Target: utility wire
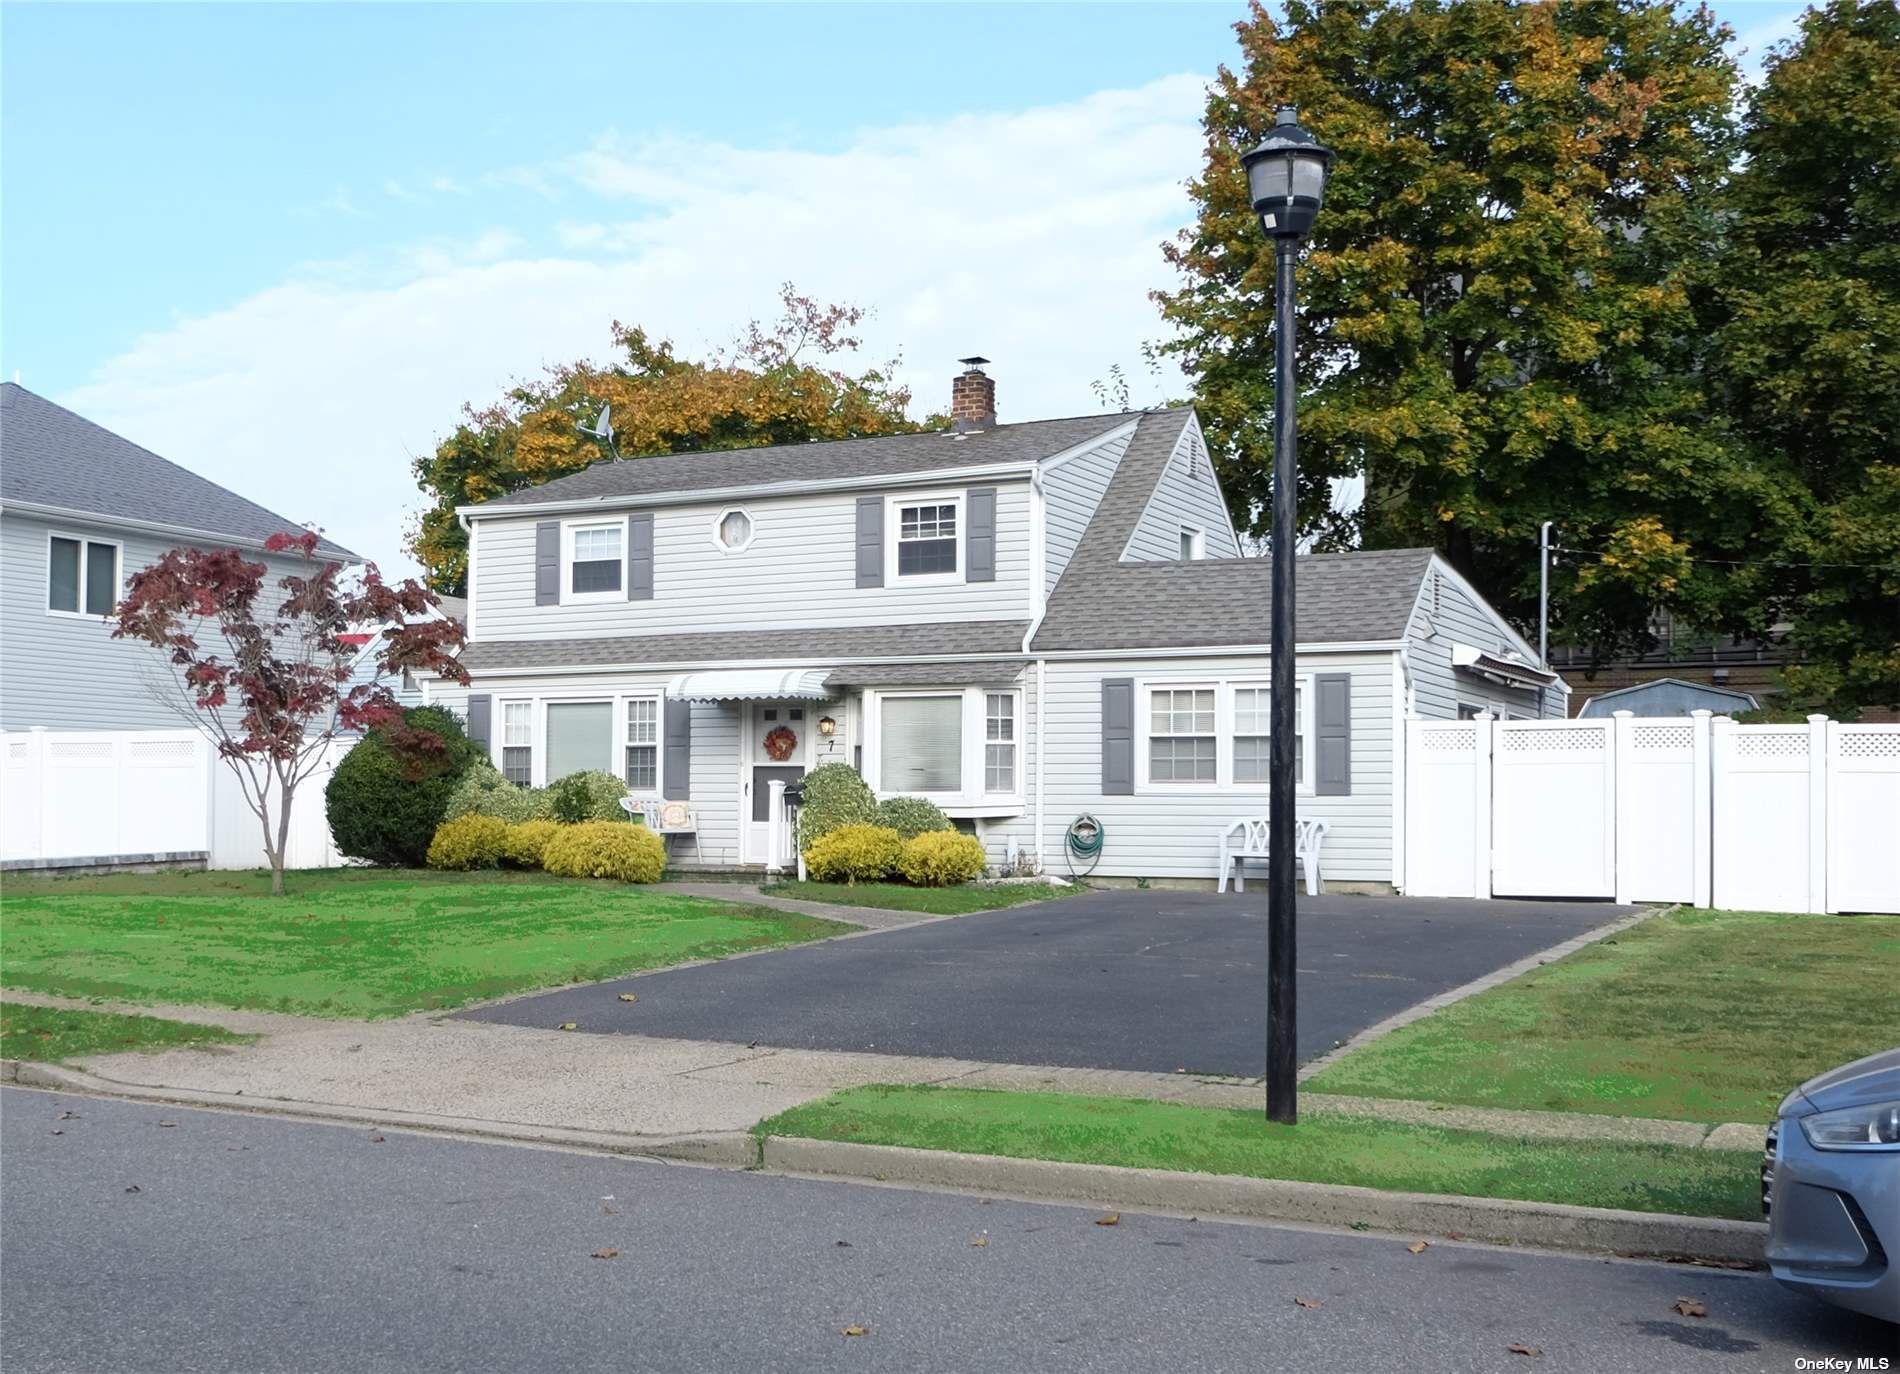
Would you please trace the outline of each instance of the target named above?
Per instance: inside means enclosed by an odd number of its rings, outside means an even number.
[[[1799,562],[1772,560],[1737,560],[1687,556],[1688,562],[1739,567],[1756,567],[1850,569],[1882,571],[1900,571],[1900,563]],[[1553,544],[1550,551],[1600,558],[1607,550],[1585,550]]]

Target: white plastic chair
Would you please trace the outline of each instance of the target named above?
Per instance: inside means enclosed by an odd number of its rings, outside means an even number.
[[[1221,832],[1217,891],[1225,893],[1231,875],[1235,891],[1244,892],[1244,863],[1250,859],[1265,861],[1269,854],[1269,823],[1266,817],[1236,819]],[[1320,854],[1328,824],[1323,820],[1312,819],[1295,821],[1295,860],[1304,870],[1308,895],[1317,896],[1321,889]]]
[[[686,835],[691,837],[695,862],[701,857],[697,834],[697,812],[690,802],[626,796],[619,800],[619,806],[631,816],[639,816],[648,829],[664,839],[674,835]]]

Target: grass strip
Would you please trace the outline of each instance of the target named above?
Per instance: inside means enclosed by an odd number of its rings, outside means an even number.
[[[270,1010],[340,1018],[373,1018],[460,1005],[512,993],[824,938],[853,928],[816,917],[641,887],[548,878],[544,875],[343,869],[292,873],[286,898],[268,896],[268,875],[255,873],[175,873],[44,880],[8,884],[0,936],[0,982],[7,986],[75,997]]]
[[[184,1047],[245,1044],[257,1038],[219,1028],[147,1016],[33,1006],[0,1002],[0,1058],[57,1063],[77,1057],[140,1050],[152,1051]]]
[[[1759,1220],[1758,1151],[1718,1151],[1632,1143],[1555,1141],[1319,1114],[1306,1114],[1296,1127],[1268,1123],[1260,1112],[1095,1096],[919,1086],[874,1085],[845,1091],[774,1116],[756,1126],[756,1133],[1024,1158],[1360,1186],[1397,1191],[1523,1200],[1699,1216]]]
[[[1079,889],[1043,883],[925,888],[889,883],[849,884],[808,881],[787,881],[766,886],[760,890],[773,896],[816,902],[951,915],[998,909],[1073,895]]]
[[[1891,993],[1900,958],[1900,917],[1796,915],[1680,910],[1634,927],[1402,1028],[1345,1057],[1308,1082],[1314,1092],[1435,1101],[1450,1104],[1636,1116],[1713,1123],[1770,1120],[1781,1097],[1806,1079],[1846,1062],[1900,1044],[1900,1000]]]

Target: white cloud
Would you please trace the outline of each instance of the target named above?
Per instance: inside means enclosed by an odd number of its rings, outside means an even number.
[[[871,360],[902,351],[918,414],[945,405],[956,358],[976,351],[992,358],[1005,420],[1095,411],[1088,385],[1118,362],[1131,373],[1137,404],[1161,398],[1138,353],[1162,328],[1146,292],[1170,281],[1157,244],[1190,215],[1182,183],[1199,165],[1202,79],[1182,75],[1057,106],[864,131],[833,153],[611,136],[539,173],[510,171],[511,183],[588,207],[541,230],[559,253],[534,257],[514,232],[445,225],[443,238],[383,256],[375,273],[307,272],[218,312],[185,319],[106,363],[61,402],[287,515],[320,523],[345,545],[402,568],[400,535],[420,503],[407,463],[454,425],[463,401],[490,402],[511,379],[607,349],[610,320],[636,321],[693,351],[729,341],[750,317],[771,314],[781,280],[820,300],[848,300],[876,310],[864,333]]]

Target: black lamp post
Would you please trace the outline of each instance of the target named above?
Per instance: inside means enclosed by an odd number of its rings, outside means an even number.
[[[1334,154],[1298,125],[1296,109],[1282,106],[1269,136],[1243,157],[1252,204],[1276,250],[1276,367],[1274,413],[1275,436],[1271,529],[1272,582],[1270,715],[1268,1031],[1267,1039],[1266,1108],[1268,1120],[1291,1124],[1297,1120],[1295,856],[1295,564],[1296,465],[1294,332],[1295,328],[1294,271],[1297,254],[1318,213]]]

